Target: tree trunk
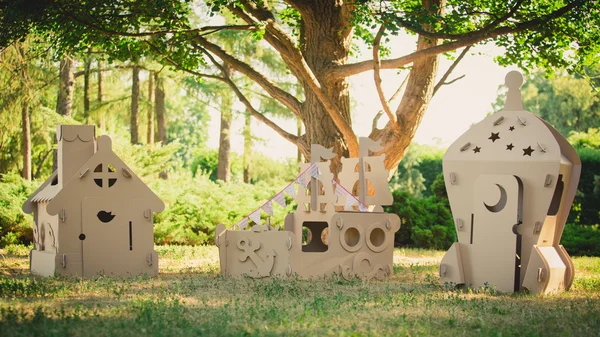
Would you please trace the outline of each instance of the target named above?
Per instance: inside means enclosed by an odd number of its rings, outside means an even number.
[[[89,123],[90,100],[90,72],[91,60],[88,55],[84,60],[84,87],[83,108],[84,122]]]
[[[251,127],[252,117],[249,112],[245,114],[245,122],[243,131],[244,137],[244,142],[243,165],[243,179],[244,183],[251,183],[251,168],[250,168],[252,148],[252,132]]]
[[[134,66],[132,72],[132,86],[131,109],[130,129],[131,139],[131,144],[139,144],[139,100],[140,96],[139,73],[140,69],[138,66]]]
[[[381,143],[384,147],[382,152],[386,154],[385,161],[385,167],[392,172],[396,169],[400,161],[404,155],[414,136],[431,99],[435,83],[439,62],[439,56],[436,55],[413,62],[413,64],[403,96],[396,112],[397,124],[396,126],[389,122],[381,133],[376,138],[381,140]],[[436,10],[437,14],[443,15],[445,4],[445,0],[423,0],[423,6],[429,10]],[[417,44],[417,51],[432,47],[438,44],[437,40],[419,36]]]
[[[101,107],[103,99],[103,79],[101,67],[101,60],[98,60],[97,63],[98,70],[97,75],[98,85],[97,90],[98,114],[98,127],[102,129],[104,129],[106,125],[105,124],[105,117],[103,109],[101,109]]]
[[[167,125],[165,113],[165,94],[163,86],[163,82],[159,75],[155,73],[155,107],[157,127],[158,134],[156,139],[164,145],[168,144],[167,133]]]
[[[149,72],[148,85],[148,100],[147,121],[147,144],[154,144],[154,108],[153,104],[154,98],[154,76],[153,72]]]
[[[71,116],[74,84],[74,63],[73,59],[69,56],[65,56],[60,62],[59,85],[59,89],[58,93],[56,110],[58,114],[65,116]]]
[[[302,121],[300,118],[296,118],[297,126],[297,133],[298,137],[302,136],[303,130],[303,126]],[[302,152],[299,147],[297,151],[297,162],[298,164],[302,162]]]
[[[231,134],[232,112],[233,101],[232,92],[226,88],[221,92],[221,109],[220,132],[217,172],[217,179],[227,182],[230,182],[230,160]]]
[[[161,80],[158,73],[155,73],[155,106],[156,118],[158,133],[157,137],[159,142],[161,142],[163,146],[168,143],[167,132],[167,125],[165,113],[165,95],[162,78]],[[158,176],[162,179],[167,179],[168,175],[166,171],[162,171]]]
[[[302,51],[308,65],[319,81],[322,88],[334,103],[344,119],[351,125],[350,103],[347,78],[335,79],[326,79],[322,74],[326,69],[347,63],[352,34],[351,26],[349,22],[352,6],[348,4],[342,6],[338,2],[313,0],[304,2],[299,8],[303,18],[301,30],[302,34],[301,39]],[[341,167],[340,156],[348,156],[348,147],[338,128],[313,91],[304,82],[305,101],[302,106],[301,114],[306,130],[300,149],[302,150],[305,160],[310,161],[310,144],[319,144],[327,148],[331,148],[339,156],[332,161],[331,169],[336,177]]]
[[[29,110],[26,102],[22,102],[22,146],[23,164],[22,177],[26,180],[30,181],[32,172],[31,165],[31,136],[30,123]]]

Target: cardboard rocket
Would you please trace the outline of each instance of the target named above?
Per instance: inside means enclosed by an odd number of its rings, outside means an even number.
[[[551,125],[523,108],[520,91],[524,79],[519,72],[514,71],[507,74],[506,81],[508,92],[504,109],[486,118],[469,129],[450,146],[443,159],[443,169],[446,187],[457,232],[458,240],[449,250],[441,261],[440,278],[442,283],[465,284],[473,287],[490,286],[502,292],[513,292],[524,290],[534,293],[548,293],[568,290],[572,283],[574,274],[573,263],[560,242],[567,217],[575,195],[581,169],[581,163],[575,150]]]
[[[215,243],[219,247],[221,274],[229,276],[239,276],[246,275],[257,278],[270,276],[291,277],[295,275],[307,279],[339,275],[348,279],[354,277],[383,279],[392,273],[394,234],[400,227],[399,216],[381,211],[381,204],[390,204],[392,199],[387,184],[388,173],[383,166],[383,157],[369,157],[369,150],[378,147],[367,138],[360,141],[361,158],[343,159],[343,166],[339,184],[334,185],[329,160],[336,155],[330,150],[318,145],[311,145],[312,164],[305,164],[302,169],[313,167],[319,171],[318,178],[311,177],[309,183],[302,179],[296,198],[299,205],[297,211],[286,215],[284,230],[274,230],[268,225],[255,225],[249,230],[228,230],[221,224],[217,226],[215,233]],[[336,211],[335,205],[344,206],[347,200],[337,200],[335,190],[346,185],[350,191],[355,191],[361,205],[371,205],[375,212]],[[368,189],[369,184],[375,188]],[[355,197],[347,196],[355,201]]]
[[[153,245],[153,213],[164,210],[164,204],[131,170],[112,150],[112,141],[107,135],[96,139],[94,126],[61,125],[57,127],[58,151],[58,169],[31,196],[23,205],[23,211],[34,215],[34,247],[30,254],[30,269],[33,274],[45,276],[64,275],[91,277],[98,275],[156,275],[158,271],[158,257]]]

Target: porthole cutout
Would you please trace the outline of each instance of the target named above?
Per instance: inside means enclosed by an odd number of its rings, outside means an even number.
[[[327,222],[319,221],[308,221],[303,223],[302,228],[302,235],[303,239],[302,252],[325,252],[329,249],[328,242],[328,235],[329,231]]]
[[[379,247],[383,245],[385,241],[385,232],[380,228],[374,228],[371,232],[369,236],[369,239],[372,245],[376,247]]]

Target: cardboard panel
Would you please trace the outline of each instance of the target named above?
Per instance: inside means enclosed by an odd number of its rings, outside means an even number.
[[[526,271],[523,283],[523,287],[534,293],[546,294],[559,292],[565,290],[565,275],[567,271],[567,267],[563,262],[555,247],[543,247],[535,245],[533,248],[531,259]]]
[[[520,282],[519,273],[516,267],[520,265],[517,257],[521,255],[520,239],[516,233],[520,222],[520,210],[522,206],[522,185],[517,177],[509,175],[480,175],[475,182],[473,214],[470,231],[471,239],[468,248],[470,252],[470,260],[469,273],[470,277],[466,281],[474,287],[480,287],[486,285],[495,286],[497,290],[504,292],[510,292],[518,290]]]
[[[461,256],[461,251],[460,249],[461,243],[455,242],[446,253],[442,259],[439,272],[440,280],[441,284],[445,285],[449,284],[460,285],[465,283],[465,280],[463,268],[463,264]]]
[[[40,251],[34,249],[30,251],[30,269],[32,274],[40,276],[49,277],[55,276],[56,267],[56,263],[55,263],[57,255],[54,252]]]
[[[519,228],[521,252],[520,257],[520,283],[522,284],[530,263],[534,269],[543,262],[540,256],[534,257],[529,255],[538,253],[531,247],[553,247],[566,266],[565,285],[573,276],[570,258],[558,248],[565,222],[572,203],[580,173],[580,161],[573,147],[551,126],[530,112],[523,110],[519,88],[523,81],[519,72],[510,72],[505,79],[509,90],[504,109],[486,118],[469,129],[450,146],[444,157],[443,163],[445,182],[456,227],[466,282],[477,278],[479,266],[473,265],[480,258],[471,243],[473,237],[470,228],[471,218],[473,216],[476,230],[480,221],[475,208],[479,196],[472,192],[478,188],[477,179],[483,175],[512,175],[518,177],[523,186],[521,222]],[[485,215],[485,209],[479,208],[479,212]],[[519,289],[519,283],[515,283],[515,289]],[[498,188],[491,186],[491,191]]]
[[[93,198],[85,198],[82,204],[82,232],[80,237],[84,260],[83,269],[85,277],[92,277],[99,274],[108,275],[139,275],[145,273],[152,275],[156,274],[156,264],[149,265],[148,258],[153,252],[153,224],[144,216],[145,206],[143,200],[134,199],[125,204],[112,200]]]
[[[264,232],[242,231],[228,231],[227,236],[228,243],[225,247],[228,251],[226,255],[227,262],[226,275],[233,276],[249,276],[255,278],[261,278],[275,275],[282,276],[287,276],[290,268],[289,251],[293,241],[293,234],[283,231],[270,231]]]

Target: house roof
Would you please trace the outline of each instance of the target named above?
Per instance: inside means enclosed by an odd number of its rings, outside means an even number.
[[[128,198],[132,197],[145,199],[148,203],[148,207],[155,212],[161,212],[164,208],[164,204],[144,182],[138,177],[133,172],[112,150],[112,143],[111,138],[105,135],[98,138],[97,150],[79,170],[79,174],[76,174],[67,181],[63,183],[63,187],[52,200],[48,206],[47,210],[49,214],[55,214],[68,203],[86,197],[97,195],[106,197],[109,192],[112,198]],[[110,172],[111,178],[107,181],[97,182],[101,172],[95,170],[108,167],[110,163],[115,170]],[[110,183],[113,178],[116,182],[118,194],[113,196],[114,190],[110,188],[115,182]],[[126,185],[127,189],[120,189]],[[108,188],[102,188],[103,185]]]
[[[58,172],[54,171],[50,177],[30,196],[22,206],[22,210],[26,213],[32,213],[34,209],[33,203],[42,202],[48,202],[53,199],[60,190],[59,184],[52,184],[58,177]]]

